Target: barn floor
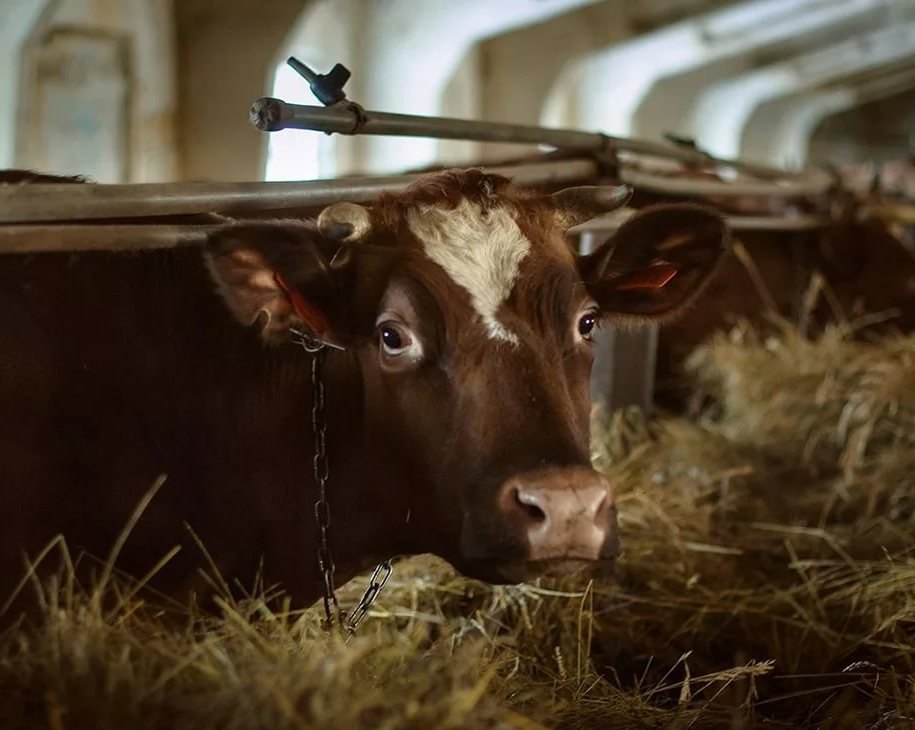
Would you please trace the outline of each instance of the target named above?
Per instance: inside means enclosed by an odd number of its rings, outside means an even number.
[[[915,349],[915,336],[864,343],[833,329],[814,342],[778,325],[766,336],[745,328],[720,337],[694,356],[691,369],[706,399],[701,417],[660,417],[646,424],[635,414],[621,415],[595,446],[595,458],[617,483],[624,545],[616,586],[559,584],[493,588],[461,579],[442,563],[426,557],[400,562],[372,617],[349,644],[321,635],[318,610],[289,616],[270,612],[261,599],[226,603],[222,618],[165,618],[122,588],[108,588],[119,607],[104,613],[91,599],[65,590],[49,604],[47,622],[39,632],[9,634],[0,640],[0,728],[100,728],[469,728],[915,728]],[[343,591],[348,606],[360,590],[357,580]]]

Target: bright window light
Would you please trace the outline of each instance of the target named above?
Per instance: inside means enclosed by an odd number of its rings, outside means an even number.
[[[320,177],[320,163],[319,158],[322,133],[303,130],[283,130],[270,133],[267,154],[264,179],[268,181],[290,181],[314,179]],[[288,102],[314,105],[318,104],[304,79],[284,63],[277,67],[274,77],[272,96]]]

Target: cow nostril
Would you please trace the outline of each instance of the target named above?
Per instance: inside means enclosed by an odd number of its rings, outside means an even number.
[[[535,523],[542,523],[547,520],[547,516],[540,504],[535,495],[523,491],[519,488],[514,488],[515,500],[520,509]]]

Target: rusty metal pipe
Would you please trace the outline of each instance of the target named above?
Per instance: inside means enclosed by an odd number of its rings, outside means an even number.
[[[773,182],[737,181],[733,182],[703,179],[680,178],[652,175],[623,167],[620,172],[620,179],[639,190],[690,197],[738,197],[742,196],[784,198],[798,198],[821,195],[827,192],[831,183],[825,176],[794,182]]]
[[[0,224],[78,221],[218,213],[230,216],[318,207],[340,201],[367,202],[383,192],[399,192],[415,181],[420,175],[403,175],[388,177],[360,177],[296,182],[199,183],[154,183],[119,185],[0,185]],[[801,197],[823,191],[825,182],[817,181],[802,185],[766,183],[685,180],[648,174],[622,168],[621,179],[641,189],[677,196],[742,196]],[[575,159],[519,165],[487,167],[487,171],[511,177],[520,185],[557,184],[597,178],[600,171],[597,162],[587,159]]]
[[[92,251],[133,251],[174,248],[202,244],[210,233],[222,224],[191,225],[159,224],[41,224],[0,225],[0,254]],[[820,229],[830,224],[829,218],[815,216],[777,217],[729,216],[726,220],[734,231],[767,231],[796,232]],[[583,224],[574,230],[579,233],[592,232],[597,235],[613,231],[636,211],[628,210],[622,214]]]
[[[197,182],[112,185],[62,185],[58,184],[0,185],[0,224],[79,221],[107,219],[122,219],[214,213],[243,216],[272,210],[290,210],[322,206],[341,201],[363,202],[371,200],[381,193],[401,191],[418,179],[421,175],[402,175],[389,177],[360,177],[293,182],[204,183]],[[486,167],[487,171],[511,177],[520,185],[550,184],[591,179],[599,174],[597,162],[587,159],[575,159],[519,165]]]
[[[130,251],[174,248],[205,243],[209,231],[219,228],[219,224],[196,225],[148,224],[79,224],[68,225],[27,224],[11,226],[0,225],[0,255],[5,254],[92,251]]]
[[[432,117],[365,110],[353,103],[344,102],[327,107],[291,104],[269,96],[256,100],[250,110],[250,120],[260,131],[271,132],[286,129],[297,129],[349,135],[368,135],[401,136],[550,146],[558,149],[600,152],[615,150],[672,159],[693,165],[719,164],[765,179],[793,176],[786,171],[739,161],[717,159],[699,150],[644,140],[621,138],[597,132],[441,117]]]
[[[735,231],[760,231],[783,232],[787,233],[817,230],[827,227],[833,223],[833,219],[823,216],[808,215],[810,216],[787,216],[783,217],[771,216],[727,216],[726,220],[729,227]]]
[[[819,230],[832,224],[833,220],[826,216],[810,215],[784,216],[756,216],[724,215],[728,227],[734,231],[766,231],[787,233]],[[635,209],[626,207],[611,214],[582,224],[571,229],[572,232],[583,234],[589,233],[598,235],[602,233],[609,234],[639,212]]]

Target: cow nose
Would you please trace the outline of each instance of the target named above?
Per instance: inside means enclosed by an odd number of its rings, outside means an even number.
[[[576,467],[539,472],[510,479],[503,487],[501,505],[528,538],[529,560],[572,559],[596,560],[614,558],[617,552],[616,517],[612,489],[603,477],[591,469]]]

